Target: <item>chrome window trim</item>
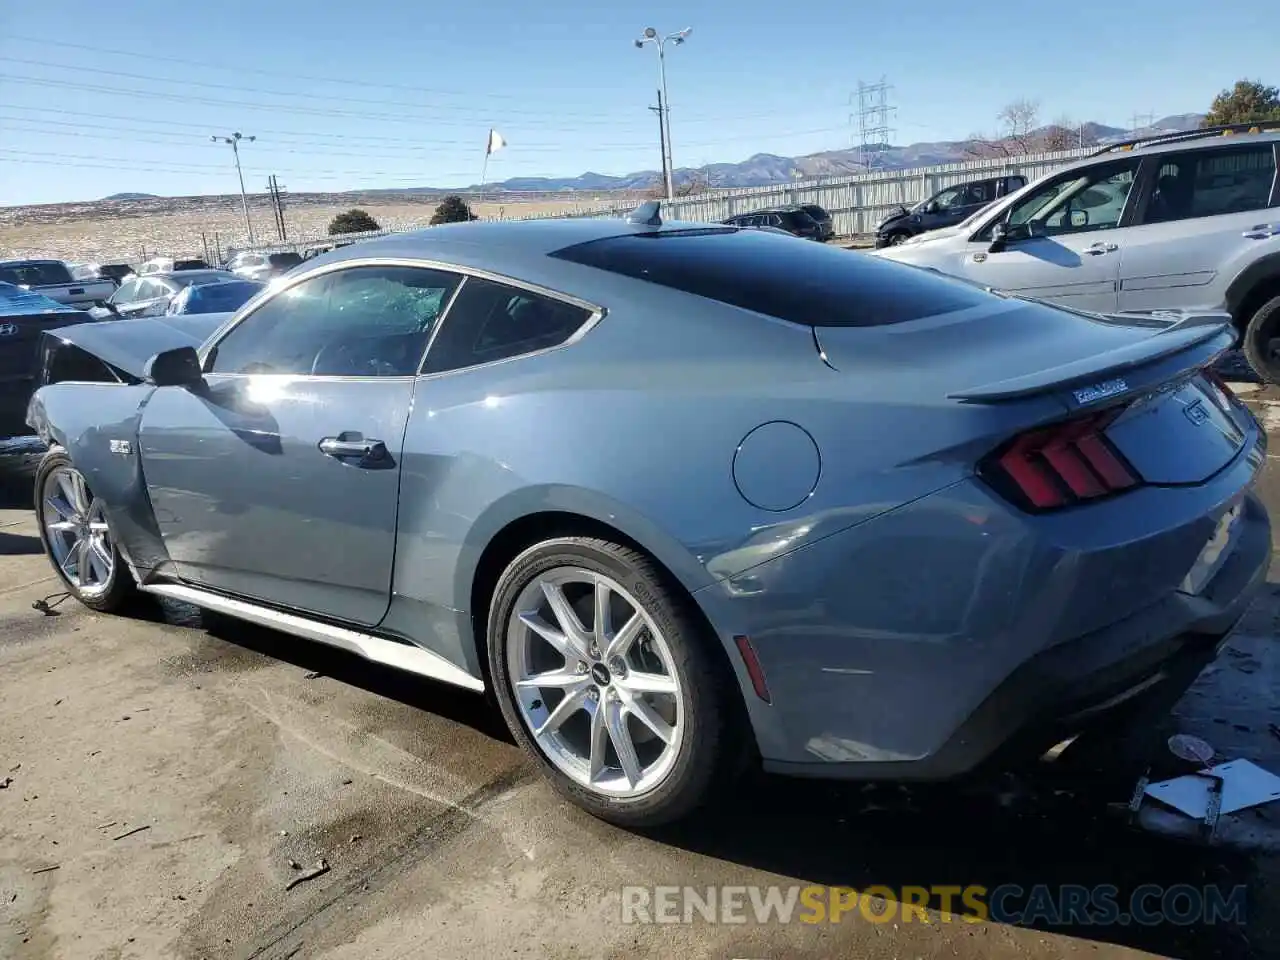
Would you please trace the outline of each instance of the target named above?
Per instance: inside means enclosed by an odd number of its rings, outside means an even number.
[[[481,368],[563,349],[579,341],[608,314],[605,308],[579,297],[493,271],[429,258],[401,257],[361,257],[329,263],[289,278],[288,282],[274,289],[263,289],[261,302],[250,301],[212,333],[198,351],[200,366],[203,371],[209,356],[223,339],[260,309],[297,285],[328,274],[359,267],[401,267],[437,270],[459,276],[459,281],[436,323],[414,374],[391,377],[345,376],[321,376],[306,374],[249,374],[205,371],[207,375],[223,377],[288,377],[296,379],[384,382],[405,379],[428,379]],[[467,279],[471,276],[532,293],[575,306],[588,312],[588,317],[573,334],[560,344],[534,351],[470,366],[427,374],[421,373],[429,351]]]

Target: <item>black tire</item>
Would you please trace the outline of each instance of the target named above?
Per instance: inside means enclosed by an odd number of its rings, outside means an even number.
[[[55,559],[55,553],[50,543],[45,521],[45,483],[55,470],[68,469],[79,473],[71,459],[63,449],[54,447],[43,457],[35,473],[34,496],[36,517],[42,544],[52,567],[68,593],[85,606],[98,612],[109,613],[121,611],[135,601],[139,595],[132,575],[111,538],[107,543],[112,561],[110,575],[100,589],[89,591],[83,590],[73,582]]]
[[[1248,321],[1243,337],[1243,349],[1249,365],[1265,382],[1280,383],[1280,295],[1263,304]]]
[[[743,769],[745,730],[738,719],[742,713],[727,666],[711,645],[716,642],[689,610],[690,599],[671,587],[650,560],[635,551],[604,540],[584,537],[562,537],[541,542],[523,551],[508,566],[496,584],[487,627],[490,671],[494,692],[504,718],[515,740],[533,755],[541,771],[559,793],[598,818],[628,828],[652,828],[684,818],[719,793]],[[680,722],[685,726],[675,759],[662,781],[638,797],[622,798],[606,796],[575,781],[559,769],[536,742],[517,705],[507,656],[508,624],[520,594],[539,575],[559,567],[576,567],[609,577],[639,598],[664,638],[680,688]]]

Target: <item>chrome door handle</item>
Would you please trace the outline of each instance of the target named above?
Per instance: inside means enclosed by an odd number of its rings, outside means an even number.
[[[344,434],[337,437],[327,437],[322,439],[318,446],[321,452],[337,459],[359,459],[366,462],[376,462],[384,459],[387,455],[387,449],[383,441],[371,439],[351,439],[349,434]]]
[[[1113,243],[1107,243],[1099,241],[1091,245],[1084,250],[1085,253],[1094,256],[1103,255],[1107,253],[1116,251],[1119,247]]]
[[[1261,224],[1253,226],[1242,234],[1243,238],[1254,239],[1266,239],[1280,235],[1280,224]]]

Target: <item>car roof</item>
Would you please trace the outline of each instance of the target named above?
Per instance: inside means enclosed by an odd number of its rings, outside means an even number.
[[[224,279],[234,276],[227,271],[214,268],[207,269],[160,271],[150,273],[138,279],[172,279],[193,282],[196,277],[207,276],[211,278]]]
[[[514,221],[480,221],[439,225],[421,230],[381,237],[349,244],[314,259],[316,265],[372,258],[431,259],[434,255],[446,259],[463,257],[467,263],[475,256],[491,255],[493,259],[537,259],[569,246],[612,237],[648,233],[671,233],[693,230],[704,231],[711,230],[732,231],[734,227],[704,222],[666,221],[658,226],[633,223],[622,219],[587,217]]]

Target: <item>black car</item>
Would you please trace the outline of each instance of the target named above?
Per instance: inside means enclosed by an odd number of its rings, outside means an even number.
[[[875,244],[877,248],[899,244],[913,236],[929,231],[958,224],[995,200],[1026,186],[1026,178],[1020,175],[1009,175],[953,185],[945,188],[910,209],[902,207],[877,227]]]
[[[733,216],[721,221],[727,225],[742,227],[772,227],[803,238],[823,242],[826,238],[822,225],[801,207],[780,207],[766,209]]]
[[[43,447],[25,422],[28,403],[36,385],[39,345],[44,331],[90,321],[90,316],[85,312],[12,284],[0,282],[0,467],[27,466],[31,458],[42,452]]]
[[[801,204],[799,208],[815,220],[820,226],[822,233],[821,240],[825,241],[833,239],[835,235],[833,217],[826,209],[816,204]]]

